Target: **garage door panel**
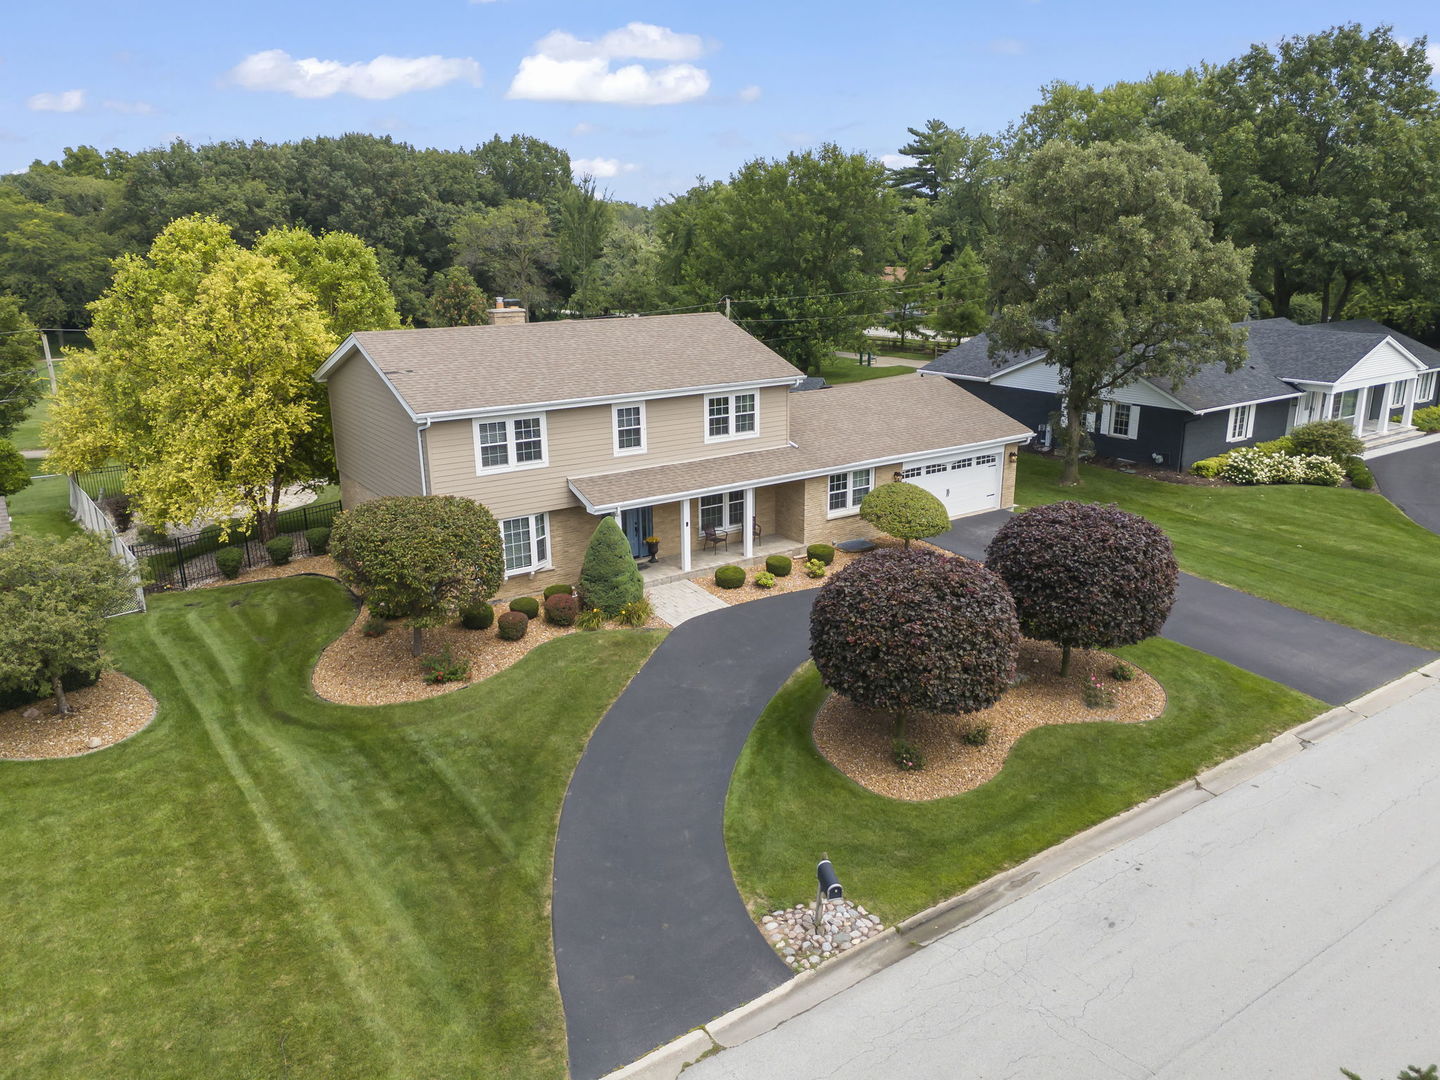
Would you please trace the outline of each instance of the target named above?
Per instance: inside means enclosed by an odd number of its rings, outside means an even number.
[[[936,495],[952,518],[999,506],[1002,478],[999,453],[951,455],[906,462],[902,471],[902,478]]]

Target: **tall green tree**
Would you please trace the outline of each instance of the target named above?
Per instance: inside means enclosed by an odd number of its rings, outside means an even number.
[[[431,280],[429,302],[425,314],[425,325],[432,327],[482,325],[488,322],[489,302],[484,293],[476,287],[473,276],[462,266],[452,266],[436,274]]]
[[[454,247],[455,261],[471,270],[492,295],[518,298],[531,310],[548,306],[555,298],[553,283],[558,249],[547,212],[539,203],[523,200],[514,200],[463,218],[456,225]]]
[[[106,615],[131,597],[135,586],[130,573],[95,537],[84,533],[63,539],[14,535],[0,543],[0,686],[36,690],[49,686],[55,697],[55,713],[63,715],[72,711],[62,680],[70,670],[96,675],[102,668]]]
[[[36,367],[41,355],[39,335],[25,314],[18,298],[0,293],[0,439],[8,437],[19,425],[42,395],[43,389]]]
[[[571,182],[571,160],[567,152],[532,136],[518,134],[504,140],[497,134],[472,152],[478,172],[496,185],[505,199],[523,200],[545,204],[558,196]]]
[[[884,185],[884,167],[875,160],[827,144],[816,150],[791,154],[783,160],[753,159],[723,184],[700,185],[664,209],[657,224],[675,294],[681,304],[710,304],[730,295],[735,319],[802,370],[814,371],[841,345],[856,342],[865,328],[883,314],[884,302],[880,273],[892,248],[897,208],[894,192]]]
[[[604,250],[605,242],[614,224],[614,213],[611,206],[597,191],[594,177],[583,177],[580,182],[563,189],[557,196],[553,218],[556,241],[556,267],[559,279],[559,289],[567,298],[583,291],[593,274]]]
[[[649,228],[618,223],[608,234],[600,257],[587,274],[583,285],[572,299],[573,306],[587,314],[614,313],[638,313],[664,308],[665,302],[660,281],[662,258],[661,244]]]
[[[88,320],[85,305],[103,289],[110,278],[110,258],[119,248],[112,238],[97,230],[91,220],[28,199],[12,185],[0,185],[0,290],[20,297],[29,317],[48,327],[82,327]]]
[[[1246,330],[1231,325],[1246,315],[1247,253],[1213,237],[1220,189],[1203,162],[1169,139],[1153,136],[1135,141],[1082,146],[1056,140],[1031,154],[998,202],[996,232],[986,254],[1001,305],[989,328],[991,355],[1042,350],[1058,370],[1065,424],[1063,485],[1078,484],[1082,419],[1105,395],[1142,377],[1181,380],[1212,363],[1234,371],[1243,361]]]
[[[890,308],[883,321],[884,326],[898,335],[898,346],[903,349],[909,336],[916,333],[934,309],[934,304],[939,292],[941,240],[934,232],[931,225],[932,216],[929,204],[921,203],[900,216],[889,272],[893,283],[889,300]]]
[[[988,321],[989,282],[985,267],[972,247],[967,246],[943,267],[938,297],[933,301],[933,309],[926,322],[931,329],[952,339],[971,337],[983,331]]]

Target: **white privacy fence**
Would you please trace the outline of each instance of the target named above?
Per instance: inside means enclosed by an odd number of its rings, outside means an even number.
[[[108,517],[71,474],[69,478],[69,500],[72,514],[77,522],[88,531],[102,537],[106,542],[113,556],[122,562],[130,569],[134,586],[134,600],[107,612],[107,617],[145,611],[146,607],[143,586],[136,556],[132,550],[119,538]]]

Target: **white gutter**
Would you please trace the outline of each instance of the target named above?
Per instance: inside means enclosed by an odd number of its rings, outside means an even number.
[[[614,403],[680,397],[711,393],[744,391],[751,389],[798,385],[805,376],[798,375],[794,377],[706,385],[674,389],[639,391],[546,401],[501,405],[478,408],[421,413],[415,416],[437,422],[448,420],[466,419]]]
[[[1284,400],[1292,400],[1303,396],[1299,390],[1293,393],[1278,395],[1273,397],[1236,402],[1200,410],[1191,410],[1197,417],[1249,405],[1255,405]]]
[[[422,497],[430,494],[428,478],[428,463],[426,459],[424,433],[431,425],[431,421],[426,419],[417,423],[416,431],[417,435],[417,452],[419,460],[422,492]]]

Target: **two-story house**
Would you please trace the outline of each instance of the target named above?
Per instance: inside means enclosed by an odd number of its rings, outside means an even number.
[[[365,332],[350,335],[315,374],[328,388],[343,501],[347,507],[379,496],[441,494],[470,497],[489,507],[502,528],[508,583],[501,597],[576,578],[599,515],[616,515],[638,558],[646,554],[645,538],[659,537],[665,572],[690,572],[700,560],[707,564],[872,533],[857,517],[861,500],[875,485],[904,477],[937,493],[954,516],[1011,505],[1016,447],[1031,436],[1025,427],[948,381],[897,377],[849,386],[794,392],[803,378],[788,362],[718,313],[527,323],[522,309],[501,308],[488,326]]]

